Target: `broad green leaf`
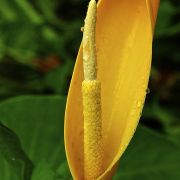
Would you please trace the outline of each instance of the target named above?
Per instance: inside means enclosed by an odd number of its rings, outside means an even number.
[[[66,161],[63,162],[65,163],[61,163],[56,172],[58,178],[62,179],[61,180],[65,179],[68,180],[72,180],[72,179],[69,169],[68,165]]]
[[[3,156],[0,152],[0,179],[3,180],[20,180],[20,179],[14,168],[6,161],[8,160],[5,160],[4,155]]]
[[[32,180],[54,180],[55,178],[55,174],[47,162],[43,161],[39,163],[35,169],[33,174],[32,176]]]
[[[15,170],[18,176],[21,180],[30,180],[31,174],[33,169],[33,165],[32,163],[22,149],[21,146],[20,142],[18,138],[15,133],[6,127],[4,125],[0,124],[0,151],[1,153],[7,161]]]
[[[176,124],[175,123],[173,127],[169,127],[167,130],[167,132],[168,132],[170,136],[168,137],[172,138],[170,139],[180,146],[180,124],[178,121]]]
[[[11,129],[17,134],[21,141],[23,148],[35,165],[39,164],[42,160],[46,161],[52,169],[56,172],[61,164],[65,162],[64,142],[63,135],[64,114],[65,102],[65,98],[58,96],[41,97],[29,96],[24,97],[19,97],[8,100],[0,104],[0,116],[1,120],[5,125]],[[1,168],[0,173],[1,175]]]
[[[141,179],[150,180],[173,180],[180,179],[180,147],[164,137],[158,134],[143,127],[139,127],[136,133],[134,138],[124,155],[120,162],[118,171],[113,180],[120,180],[118,179],[127,180],[137,180]]]
[[[53,178],[70,180],[71,178],[65,158],[63,143],[63,117],[65,101],[66,99],[58,96],[44,97],[37,97],[29,96],[25,97],[20,97],[12,99],[0,104],[0,116],[2,121],[16,132],[20,138],[24,149],[26,150],[36,166],[31,180],[39,180],[47,178],[50,178],[46,180],[55,180]],[[114,178],[115,180],[124,179],[122,180],[150,179],[161,180],[178,179],[180,176],[178,169],[180,168],[180,148],[170,141],[161,136],[142,127],[139,127],[133,140],[120,162],[119,170]],[[4,180],[15,180],[8,178],[8,174],[11,169],[7,167],[7,163],[3,161],[4,166],[1,166],[2,162],[1,160],[0,167],[0,177],[2,173],[6,178],[0,178]]]

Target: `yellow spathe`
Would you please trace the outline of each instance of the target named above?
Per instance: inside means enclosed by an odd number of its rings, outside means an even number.
[[[104,173],[97,179],[111,179],[116,165],[119,159],[129,143],[137,126],[144,103],[148,82],[151,63],[152,40],[154,27],[159,1],[157,0],[138,0],[134,1],[130,0],[101,0],[99,3],[97,13],[96,35],[98,79],[101,83],[102,111],[102,131],[104,149],[103,156],[103,163]],[[75,67],[69,91],[66,109],[65,120],[65,145],[68,162],[73,178],[79,180],[84,180],[84,170],[83,125],[82,96],[81,86],[83,81],[82,54],[82,48],[80,48]]]

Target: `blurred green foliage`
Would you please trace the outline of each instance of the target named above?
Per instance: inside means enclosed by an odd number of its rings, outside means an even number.
[[[67,9],[68,6],[77,6],[81,7],[82,5],[80,1],[70,2],[66,1],[62,2],[46,0],[29,1],[25,0],[0,0],[0,68],[0,98],[2,99],[17,95],[26,94],[51,94],[58,93],[67,94],[68,83],[71,77],[75,57],[77,53],[81,37],[80,28],[83,23],[82,17],[84,13],[75,12],[74,17],[70,9]],[[85,4],[84,6],[84,12],[85,10]]]
[[[154,42],[153,47],[153,57],[151,74],[149,86],[150,90],[150,94],[147,96],[146,103],[143,114],[143,120],[142,122],[149,126],[153,127],[152,128],[167,134],[176,135],[180,134],[180,113],[179,109],[180,105],[180,73],[179,69],[180,65],[180,53],[179,49],[180,35],[180,2],[176,0],[164,0],[161,1],[155,34]]]
[[[27,179],[26,173],[27,167],[29,167],[27,173],[32,172],[32,180],[50,180],[71,179],[66,160],[63,145],[63,121],[65,101],[71,77],[74,64],[82,35],[80,31],[86,11],[87,2],[80,0],[0,0],[0,114],[0,121],[5,125],[0,125],[0,179],[6,180]],[[145,105],[140,123],[143,126],[139,128],[133,141],[122,159],[121,167],[116,174],[115,179],[125,179],[129,180],[142,179],[154,179],[159,180],[180,179],[180,174],[178,170],[180,167],[179,155],[180,141],[180,74],[179,70],[180,64],[180,53],[179,49],[180,35],[180,0],[162,0],[158,16],[153,47],[153,57],[151,75],[149,85],[150,92],[147,96]]]

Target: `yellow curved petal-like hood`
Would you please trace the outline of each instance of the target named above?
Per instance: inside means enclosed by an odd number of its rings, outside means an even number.
[[[159,0],[138,0],[134,1],[130,0],[101,0],[98,5],[96,41],[97,50],[98,80],[100,80],[102,85],[102,110],[103,130],[104,152],[104,159],[103,164],[104,168],[104,172],[99,179],[111,179],[117,163],[130,141],[137,126],[141,113],[145,99],[148,82],[151,63],[152,39],[156,16],[159,3]],[[82,48],[80,47],[69,91],[67,102],[65,118],[65,145],[68,162],[73,178],[79,180],[84,180],[83,167],[83,124],[82,101],[81,86],[83,79],[82,54]]]

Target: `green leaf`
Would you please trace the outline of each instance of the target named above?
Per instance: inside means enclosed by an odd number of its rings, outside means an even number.
[[[118,179],[129,180],[137,180],[141,179],[150,180],[161,180],[180,179],[180,147],[174,143],[163,136],[158,134],[143,127],[139,127],[130,145],[120,161],[119,168],[116,175],[115,174],[114,180],[120,180]]]
[[[68,84],[67,82],[69,74],[72,74],[73,65],[71,61],[66,62],[63,66],[60,66],[52,71],[46,74],[45,79],[45,81],[46,85],[50,87],[55,93],[62,94],[66,94],[66,92],[68,88]]]
[[[24,13],[33,23],[38,24],[42,24],[43,22],[43,18],[36,12],[31,3],[30,3],[26,0],[15,0],[15,4],[16,2],[17,4]]]
[[[47,19],[51,22],[58,22],[59,19],[57,18],[54,11],[56,7],[56,5],[55,1],[49,0],[37,0],[36,3],[37,4],[39,8]]]
[[[20,180],[20,179],[17,174],[15,170],[7,161],[7,159],[6,161],[4,157],[0,152],[0,179],[3,180]]]
[[[173,6],[172,1],[166,0],[165,0],[161,2],[159,10],[159,14],[157,20],[157,26],[155,34],[155,36],[159,38],[160,37],[165,36],[163,35],[168,35],[169,29],[168,29],[170,25],[171,21],[171,19],[176,12],[176,8],[177,7]]]
[[[25,180],[30,180],[31,172],[32,174],[33,165],[32,163],[22,149],[21,146],[20,142],[18,138],[15,133],[6,127],[4,125],[0,124],[0,151],[1,153],[4,157],[15,170],[20,179]]]
[[[1,18],[7,19],[6,20],[11,22],[12,21],[16,20],[17,19],[17,15],[13,7],[11,2],[10,1],[2,0],[0,2],[0,12]]]
[[[2,122],[8,127],[12,129],[20,138],[23,148],[35,165],[39,166],[43,169],[42,165],[39,165],[39,162],[46,161],[56,174],[56,170],[58,175],[58,169],[60,165],[66,163],[66,157],[65,157],[63,132],[64,122],[65,98],[58,96],[41,97],[29,96],[21,97],[11,99],[4,102],[0,104],[0,117]],[[0,173],[1,175],[1,168]]]
[[[144,107],[143,112],[143,117],[147,119],[157,119],[162,125],[163,126],[165,131],[168,132],[169,128],[171,128],[171,126],[174,126],[172,125],[179,121],[178,117],[176,117],[173,111],[171,112],[170,108],[166,109],[167,108],[164,108],[157,103],[159,102],[155,100],[155,101],[147,106]]]
[[[43,161],[39,163],[35,169],[33,174],[32,176],[32,180],[53,180],[55,179],[55,175],[53,171],[47,162]]]
[[[61,163],[56,172],[56,176],[60,179],[62,180],[66,179],[67,180],[71,180],[72,179],[68,165],[66,161],[63,162],[65,163]]]

